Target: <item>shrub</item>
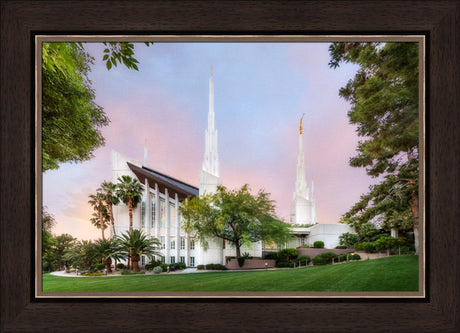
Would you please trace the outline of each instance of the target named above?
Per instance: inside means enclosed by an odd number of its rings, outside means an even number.
[[[287,248],[278,252],[278,260],[280,261],[284,261],[291,262],[291,261],[296,259],[298,256],[297,252],[295,248]]]
[[[145,271],[138,271],[140,272],[131,271],[124,269],[121,273],[121,275],[132,275],[141,274],[145,274]]]
[[[295,263],[293,262],[277,262],[275,267],[282,268],[288,267],[293,268]]]
[[[343,234],[339,236],[339,244],[342,245],[346,246],[349,248],[351,248],[355,243],[359,242],[359,237],[357,234],[348,232],[347,233],[343,233]]]
[[[279,258],[279,257],[278,253],[274,252],[270,253],[269,253],[265,255],[264,259],[278,260]]]
[[[205,265],[206,269],[207,270],[213,270],[214,268],[214,264],[207,264]]]
[[[339,245],[334,248],[339,249],[345,249],[348,247],[344,245]]]
[[[80,274],[83,276],[104,276],[104,273],[98,272],[86,272],[84,273]]]
[[[311,247],[305,244],[303,245],[298,246],[295,248],[309,248]]]
[[[397,239],[394,238],[390,236],[384,236],[375,241],[375,246],[378,251],[385,250],[393,249],[393,248],[397,247],[397,243],[398,243]]]
[[[313,258],[313,264],[316,265],[324,265],[332,263],[332,259],[334,258],[335,260],[337,257],[338,256],[334,253],[330,251],[326,251],[318,255]]]
[[[350,259],[353,260],[360,260],[361,258],[359,254],[355,253],[352,255],[350,255]]]
[[[307,266],[311,261],[311,257],[307,255],[302,255],[298,257],[297,260],[297,261],[301,262],[301,263],[306,261],[307,263],[306,262]]]
[[[355,243],[354,245],[353,243],[353,247],[356,251],[360,251],[363,250],[363,244],[361,243]]]
[[[313,248],[324,248],[324,242],[322,241],[315,241],[313,244]]]
[[[125,265],[123,263],[119,263],[115,266],[119,269],[124,269],[125,267]]]
[[[153,261],[148,264],[145,265],[145,267],[147,270],[151,270],[155,268],[153,267],[161,266],[161,260],[156,260],[158,261]]]
[[[205,266],[203,265],[198,265],[197,268],[199,270],[204,270],[205,268]]]
[[[362,243],[362,247],[365,252],[368,253],[373,253],[377,252],[374,242],[364,242],[366,243]]]
[[[244,263],[245,259],[244,257],[238,257],[237,260],[240,268],[241,267],[242,267]]]
[[[105,264],[101,263],[99,263],[92,265],[90,268],[90,270],[103,270],[105,268]]]
[[[160,266],[155,266],[153,269],[154,274],[160,274],[162,271],[162,267]]]

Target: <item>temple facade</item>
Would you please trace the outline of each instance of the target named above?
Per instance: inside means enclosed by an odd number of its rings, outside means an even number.
[[[218,186],[223,184],[219,170],[218,145],[217,130],[215,124],[214,99],[214,78],[211,68],[211,75],[209,81],[209,94],[208,125],[205,131],[205,149],[202,167],[199,177],[199,188],[149,167],[147,161],[147,143],[144,148],[144,163],[133,160],[115,151],[111,151],[111,160],[112,170],[111,181],[117,184],[119,176],[128,175],[139,180],[145,186],[142,201],[133,211],[133,228],[141,230],[149,236],[160,240],[162,257],[156,257],[166,263],[183,262],[189,267],[210,264],[225,264],[227,256],[235,256],[235,248],[221,239],[216,238],[208,240],[208,247],[205,251],[200,242],[181,228],[182,219],[179,210],[182,201],[199,195],[215,193]],[[266,244],[261,241],[253,243],[250,247],[241,247],[241,253],[247,253],[254,257],[262,257],[265,251],[275,251],[284,248],[294,248],[300,245],[307,244],[311,245],[315,240],[323,240],[328,248],[338,246],[338,237],[341,233],[353,231],[347,225],[328,224],[317,224],[310,227],[292,228],[293,238],[286,244]],[[297,168],[297,177],[293,200],[291,216],[291,223],[304,225],[317,223],[315,200],[312,181],[310,193],[305,178],[305,168],[302,138],[302,118],[300,124],[299,149]],[[115,228],[110,230],[111,235],[120,235],[129,230],[129,220],[128,207],[122,203],[113,207]],[[139,265],[143,266],[149,262],[148,258],[142,256]]]

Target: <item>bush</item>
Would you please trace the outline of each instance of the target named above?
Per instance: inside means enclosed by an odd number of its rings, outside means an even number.
[[[362,249],[367,253],[373,253],[377,252],[374,242],[364,242],[366,243],[362,243]]]
[[[124,269],[121,273],[121,275],[132,275],[141,274],[145,274],[145,271],[138,271],[140,272],[131,271]]]
[[[278,260],[279,258],[279,257],[278,253],[274,252],[270,253],[269,253],[265,255],[264,259]]]
[[[310,246],[304,244],[304,245],[297,246],[296,248],[310,248]]]
[[[280,261],[284,261],[291,262],[291,261],[296,259],[298,256],[297,252],[295,248],[287,248],[278,252],[278,260]]]
[[[293,268],[295,263],[293,262],[277,262],[276,265],[277,268],[283,268],[288,267]]]
[[[238,257],[237,260],[240,268],[241,267],[244,265],[245,258],[243,257]]]
[[[124,269],[125,267],[125,265],[123,263],[119,263],[115,266],[119,269]]]
[[[375,248],[379,251],[392,249],[396,247],[397,247],[398,242],[397,239],[394,238],[390,236],[384,236],[375,241]]]
[[[334,253],[330,251],[326,251],[328,252],[324,252],[318,255],[313,258],[313,264],[316,265],[324,265],[332,263],[332,258],[337,259],[337,255]]]
[[[204,270],[205,268],[205,266],[203,265],[198,265],[197,268],[199,270]]]
[[[315,241],[313,244],[313,248],[324,248],[324,242],[322,241]]]
[[[363,250],[363,244],[361,243],[355,243],[354,245],[353,243],[353,247],[356,251],[360,251]]]
[[[162,267],[160,266],[155,266],[153,269],[154,274],[160,274],[162,271]]]
[[[207,270],[227,270],[227,269],[224,265],[220,264],[206,264],[205,267]]]
[[[160,266],[162,265],[161,260],[156,260],[158,261],[153,261],[145,265],[145,268],[148,270],[153,270],[155,267]]]
[[[104,273],[98,272],[86,272],[84,273],[80,274],[83,276],[104,276]]]
[[[346,248],[350,248],[355,245],[354,244],[359,242],[359,237],[357,234],[348,232],[347,233],[343,233],[343,234],[339,236],[339,245],[343,245],[348,247]]]
[[[344,245],[340,245],[335,247],[337,249],[345,249],[348,247]]]
[[[103,270],[105,268],[105,264],[101,263],[99,263],[92,265],[90,268],[90,270]]]
[[[306,261],[307,263],[306,262],[307,266],[311,261],[311,257],[307,255],[302,255],[298,257],[297,260],[298,262],[302,262],[301,263]]]

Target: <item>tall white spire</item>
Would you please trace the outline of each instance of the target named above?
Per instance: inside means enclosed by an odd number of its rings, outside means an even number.
[[[209,98],[208,121],[208,127],[205,132],[205,150],[204,159],[202,167],[202,170],[219,178],[219,163],[218,159],[217,138],[217,130],[215,127],[214,99],[214,81],[212,67],[211,68],[211,76],[209,80]]]
[[[305,175],[304,151],[303,150],[303,128],[302,121],[304,116],[303,114],[300,120],[299,133],[299,149],[297,163],[297,173],[295,190],[294,197],[300,197],[304,198],[308,200],[309,196]]]

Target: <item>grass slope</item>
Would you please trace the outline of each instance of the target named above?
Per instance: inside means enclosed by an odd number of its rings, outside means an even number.
[[[112,277],[60,277],[47,274],[43,275],[43,292],[132,292],[185,291],[204,291],[243,292],[266,291],[272,292],[285,291],[342,291],[346,292],[393,291],[418,291],[418,257],[414,255],[404,255],[370,260],[359,261],[337,265],[317,266],[297,269],[283,270],[253,271],[230,271],[222,272],[181,274],[139,275]]]

